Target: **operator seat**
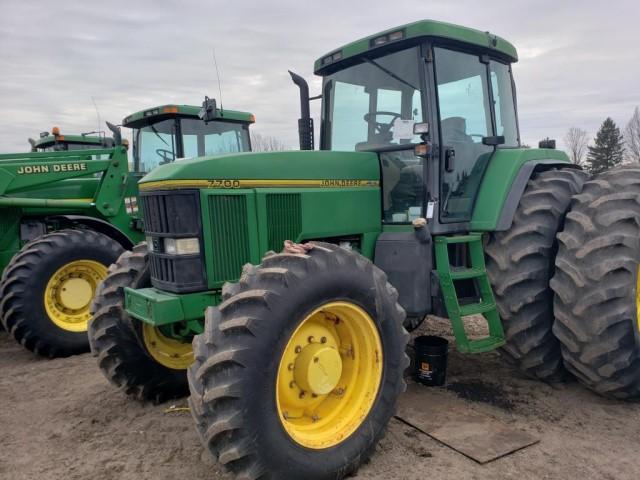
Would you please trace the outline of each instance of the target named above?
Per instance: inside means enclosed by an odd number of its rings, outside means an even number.
[[[441,125],[442,139],[444,148],[452,148],[455,152],[455,170],[461,173],[463,172],[470,173],[480,153],[471,136],[467,134],[466,127],[466,119],[462,117],[456,116],[446,118],[442,120]]]

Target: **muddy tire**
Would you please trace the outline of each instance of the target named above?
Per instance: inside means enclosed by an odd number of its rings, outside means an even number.
[[[599,174],[585,184],[582,193],[574,197],[563,230],[558,236],[560,246],[556,259],[556,273],[551,284],[555,293],[554,306],[556,318],[554,334],[560,340],[565,365],[584,385],[602,395],[622,399],[640,397],[640,326],[638,314],[640,249],[640,167],[623,167]]]
[[[123,253],[109,270],[108,275],[97,291],[92,308],[93,316],[89,324],[89,339],[92,353],[98,360],[99,368],[107,379],[126,394],[139,400],[159,402],[174,398],[184,397],[188,392],[186,369],[177,369],[169,368],[156,361],[145,347],[142,322],[130,317],[124,309],[124,288],[128,287],[136,289],[150,287],[151,283],[146,242],[135,246],[133,250]]]
[[[571,169],[555,169],[538,173],[530,180],[518,205],[511,228],[507,231],[492,233],[485,248],[487,272],[493,288],[498,309],[505,329],[506,345],[499,350],[507,360],[532,377],[547,381],[560,381],[565,376],[559,344],[552,332],[553,320],[553,293],[549,286],[549,281],[554,272],[554,260],[557,249],[556,233],[563,227],[566,212],[572,196],[580,191],[586,176],[583,171]]]
[[[306,255],[276,254],[265,257],[259,267],[246,266],[239,282],[226,288],[221,305],[207,309],[204,334],[194,337],[195,364],[189,369],[190,405],[200,437],[215,459],[240,478],[251,479],[282,478],[339,479],[354,472],[372,453],[394,411],[397,397],[406,388],[402,373],[409,362],[404,350],[409,336],[402,326],[405,314],[397,302],[397,293],[380,270],[364,257],[331,244],[319,243]],[[307,388],[303,365],[307,349],[318,349],[319,355],[336,356],[341,344],[342,373],[323,391],[316,383]],[[298,402],[316,402],[313,415],[286,408]],[[356,357],[360,360],[362,376],[354,376],[350,366]],[[307,336],[307,328],[327,329],[328,335]],[[307,421],[315,425],[306,437],[298,423]],[[322,359],[319,364],[329,378],[334,371]],[[375,337],[381,340],[381,352],[367,343]],[[360,416],[351,417],[345,405],[354,405]],[[360,328],[371,336],[350,334],[347,330]],[[376,390],[363,378],[379,380]],[[335,437],[328,425],[346,435]],[[328,411],[346,413],[331,417]],[[334,332],[342,341],[334,344]],[[376,368],[382,373],[376,378]]]
[[[91,230],[60,230],[40,237],[26,244],[13,258],[5,270],[0,287],[0,317],[5,328],[23,346],[37,354],[47,357],[64,357],[89,351],[89,344],[86,331],[90,315],[89,306],[100,282],[106,275],[108,266],[114,262],[123,251],[122,246],[111,238]]]

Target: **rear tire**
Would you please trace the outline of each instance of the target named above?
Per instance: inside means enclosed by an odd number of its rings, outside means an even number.
[[[556,273],[551,284],[555,294],[554,307],[556,317],[553,332],[560,341],[565,365],[584,385],[602,395],[622,399],[640,397],[640,329],[639,316],[640,280],[639,276],[640,254],[640,167],[622,167],[598,175],[586,183],[581,194],[574,197],[563,231],[558,236],[560,246],[556,260]]]
[[[90,317],[89,306],[99,283],[106,275],[108,266],[115,261],[124,249],[118,242],[100,233],[90,230],[60,230],[43,236],[25,245],[13,258],[5,270],[0,287],[0,315],[4,326],[11,335],[26,348],[39,355],[50,357],[63,357],[88,351],[87,324]]]
[[[403,373],[409,362],[404,350],[409,336],[403,328],[404,312],[397,302],[397,292],[387,281],[383,272],[358,254],[330,244],[318,243],[305,255],[281,254],[266,256],[258,267],[246,266],[239,282],[225,289],[223,303],[206,311],[205,333],[194,338],[195,364],[189,369],[190,405],[201,438],[215,459],[240,478],[247,479],[286,478],[339,479],[354,472],[372,453],[394,411],[397,397],[405,388]],[[308,348],[334,348],[332,335],[318,339],[300,332],[308,324],[310,328],[347,329],[362,325],[372,326],[370,338],[380,338],[383,350],[367,350],[366,339],[360,346],[353,335],[352,348],[340,353],[345,365],[358,357],[361,378],[380,378],[376,391],[369,385],[363,389],[345,367],[337,384],[328,387],[329,394],[305,395],[299,379],[289,382],[288,375],[298,375],[298,361]],[[342,418],[350,418],[348,409],[332,417],[328,411],[314,405],[313,410],[321,413],[307,425],[316,425],[318,437],[302,438],[296,422],[307,419],[308,413],[296,414],[285,406],[299,399],[303,401],[331,402],[335,410],[351,404],[359,414],[353,430],[341,429]],[[296,346],[295,369],[290,368],[294,357],[288,357],[291,346],[299,343],[303,346]],[[361,317],[350,317],[342,307],[366,313]],[[360,411],[361,398],[367,398],[372,402]],[[366,377],[377,368],[381,369],[380,377]],[[333,437],[327,425],[332,425],[339,433]],[[358,356],[358,352],[371,352],[364,358]],[[336,344],[346,348],[347,344],[342,341]],[[339,315],[328,313],[332,307]],[[328,424],[322,419],[333,419]]]
[[[566,212],[572,196],[581,190],[586,174],[580,170],[570,169],[555,169],[538,173],[530,180],[518,205],[512,226],[508,231],[492,233],[485,248],[487,272],[494,290],[495,298],[505,331],[506,343],[499,351],[510,362],[529,375],[545,381],[560,381],[565,376],[559,344],[552,332],[553,320],[553,293],[549,286],[549,281],[554,272],[554,259],[557,248],[556,233],[562,229]]]
[[[166,367],[154,359],[145,347],[143,336],[144,325],[139,321],[130,317],[124,309],[124,287],[136,289],[150,287],[151,283],[146,242],[135,246],[133,250],[123,253],[111,267],[108,275],[99,288],[92,306],[93,317],[89,324],[88,334],[93,355],[98,358],[99,368],[107,379],[126,394],[137,399],[159,402],[174,398],[184,397],[188,392],[186,369],[175,369]]]

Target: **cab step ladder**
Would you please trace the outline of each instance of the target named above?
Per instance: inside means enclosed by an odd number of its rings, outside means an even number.
[[[436,267],[445,304],[455,337],[458,350],[463,353],[477,353],[490,351],[505,344],[504,332],[491,287],[485,267],[484,255],[482,241],[482,233],[470,233],[465,235],[449,236],[438,236],[435,240]],[[463,317],[481,313],[488,324],[490,334],[486,337],[470,340],[465,330]],[[480,296],[479,302],[470,304],[460,305],[455,286],[455,281],[472,279],[475,283]],[[451,267],[448,246],[452,244],[467,244],[469,255],[470,265],[463,267]]]

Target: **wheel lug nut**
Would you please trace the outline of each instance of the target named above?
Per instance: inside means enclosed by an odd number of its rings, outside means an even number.
[[[301,399],[304,398],[306,394],[305,393],[303,390],[299,395],[300,400]]]
[[[327,338],[323,336],[322,338],[321,336],[321,343],[324,344],[327,342]]]
[[[313,360],[314,363],[318,363],[319,362],[319,358],[318,357],[314,357]]]
[[[302,349],[300,346],[296,346],[295,349],[295,353],[300,353]]]
[[[295,382],[293,381],[292,380],[289,384],[289,388],[293,389],[295,386]]]
[[[312,343],[314,342],[314,338],[313,336],[309,336],[308,339],[308,343]]]
[[[288,365],[288,370],[292,371],[294,367],[294,365],[295,364],[291,363],[289,364]]]

